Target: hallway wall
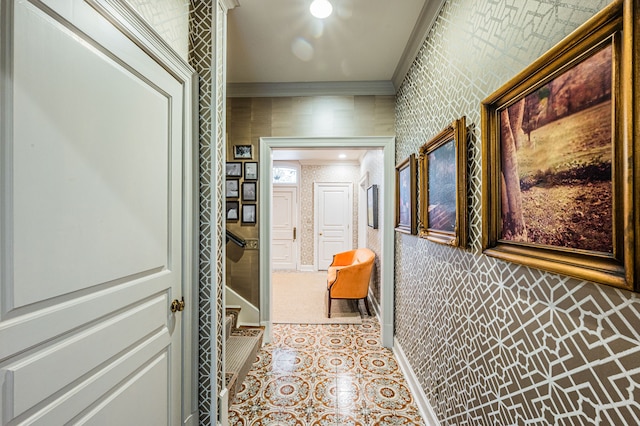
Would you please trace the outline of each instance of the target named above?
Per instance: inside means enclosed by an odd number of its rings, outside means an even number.
[[[610,2],[605,0],[529,1],[525,2],[448,0],[399,91],[396,110],[397,161],[403,160],[458,117],[466,115],[469,133],[468,146],[470,249],[460,250],[404,234],[396,233],[396,335],[427,397],[442,425],[471,425],[556,424],[605,425],[638,424],[640,417],[640,295],[490,258],[481,254],[481,165],[480,102],[586,20]]]
[[[227,98],[227,160],[233,161],[233,145],[253,145],[253,161],[259,161],[259,137],[312,137],[389,136],[394,134],[395,96],[312,96],[308,97]],[[250,255],[245,254],[238,262],[227,262],[227,275],[231,276],[238,288],[246,295],[248,300],[254,300],[259,297],[259,252],[257,242],[262,218],[258,218],[257,225],[243,226],[238,223],[228,223],[228,229],[256,242],[256,249],[250,251]],[[353,233],[357,235],[357,227]]]
[[[379,191],[378,196],[379,200],[378,217],[378,223],[383,223],[384,217],[384,210],[381,202],[384,198],[384,168],[384,152],[381,150],[372,150],[367,152],[362,161],[360,176],[368,175],[367,188],[373,184],[378,185]],[[381,265],[382,245],[382,228],[375,229],[366,225],[366,235],[367,247],[373,251],[376,255],[370,283],[370,292],[373,297],[373,302],[379,309],[381,300]],[[359,202],[366,203],[366,197]]]

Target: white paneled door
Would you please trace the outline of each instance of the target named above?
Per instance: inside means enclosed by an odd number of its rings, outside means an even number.
[[[352,226],[353,218],[352,195],[352,183],[314,183],[315,203],[317,270],[327,270],[333,259],[334,254],[352,249]]]
[[[297,187],[274,187],[272,199],[272,236],[271,253],[272,269],[277,270],[297,270],[297,212],[298,208],[297,199]]]
[[[183,160],[190,155],[184,124],[191,122],[184,109],[189,103],[183,81],[125,34],[126,29],[112,22],[98,0],[92,7],[88,2],[68,0],[43,1],[9,0],[2,2],[1,31],[1,160],[0,319],[0,424],[32,424],[177,425],[183,423],[181,383],[183,312],[170,310],[172,300],[182,301],[185,271],[184,216]]]

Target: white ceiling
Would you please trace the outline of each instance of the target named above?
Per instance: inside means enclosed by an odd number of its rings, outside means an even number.
[[[310,0],[227,0],[240,4],[228,12],[227,69],[227,95],[232,97],[331,95],[394,95],[423,42],[445,0],[330,0],[335,10],[331,16],[323,20],[315,19],[309,12]],[[359,150],[342,150],[347,157],[341,160],[334,149],[274,150],[273,160],[299,160],[303,162],[344,161],[359,162],[365,151]]]
[[[393,94],[401,82],[424,39],[444,0],[331,0],[334,10],[331,16],[323,20],[312,17],[309,11],[310,0],[238,0],[240,5],[228,12],[227,76],[229,96],[259,96],[261,93],[244,93],[271,84],[278,88],[297,84],[308,90],[312,84],[325,84],[324,94],[329,83],[341,93],[349,90],[347,84],[359,88],[360,92],[368,90],[377,95],[383,88]],[[273,96],[272,92],[263,95]]]

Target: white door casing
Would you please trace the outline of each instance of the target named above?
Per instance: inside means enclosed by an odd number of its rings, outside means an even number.
[[[350,250],[353,246],[352,227],[353,220],[352,190],[352,183],[316,183],[314,185],[315,238],[316,266],[318,270],[327,270],[333,259],[334,254]]]
[[[381,215],[379,232],[381,233],[380,273],[381,281],[380,293],[381,297],[380,306],[381,344],[387,348],[393,348],[394,342],[394,236],[395,204],[393,191],[385,191],[384,188],[393,188],[395,180],[395,136],[378,136],[374,137],[311,137],[307,138],[291,137],[260,137],[260,179],[262,183],[271,182],[272,151],[276,149],[293,148],[340,148],[349,147],[369,149],[383,149],[383,181],[380,208]],[[271,203],[269,191],[259,191],[259,214],[268,222],[259,229],[260,267],[260,320],[265,329],[265,342],[272,340],[270,246],[271,232],[270,221]]]
[[[0,245],[0,424],[64,424],[71,423],[180,425],[193,414],[190,354],[192,296],[191,291],[191,124],[192,70],[159,42],[144,39],[145,25],[110,2],[70,0],[32,2],[14,0],[2,3],[0,50],[2,81],[0,89],[2,145],[1,150]],[[171,300],[185,298],[188,307],[183,313],[170,311]]]
[[[297,237],[298,231],[298,222],[297,217],[298,203],[297,188],[292,186],[274,186],[272,198],[272,229],[271,252],[272,268],[275,270],[297,270],[298,248],[298,241]]]

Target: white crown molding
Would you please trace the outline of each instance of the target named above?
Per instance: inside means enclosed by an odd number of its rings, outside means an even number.
[[[422,9],[419,17],[413,30],[396,69],[392,77],[392,81],[395,89],[397,90],[404,80],[420,49],[424,43],[436,20],[446,0],[427,0]]]
[[[146,21],[134,8],[124,1],[120,0],[84,0],[93,8],[122,32],[136,45],[150,56],[169,73],[180,80],[184,80],[195,75],[195,71]]]
[[[342,95],[350,96],[361,95],[370,95],[391,96],[395,95],[395,89],[391,81],[352,81],[348,82],[310,82],[288,83],[229,83],[227,86],[227,97],[237,98],[252,97],[280,97],[303,96]]]
[[[224,11],[228,11],[235,8],[236,7],[240,6],[239,0],[218,0],[219,5],[220,5],[226,10]]]

